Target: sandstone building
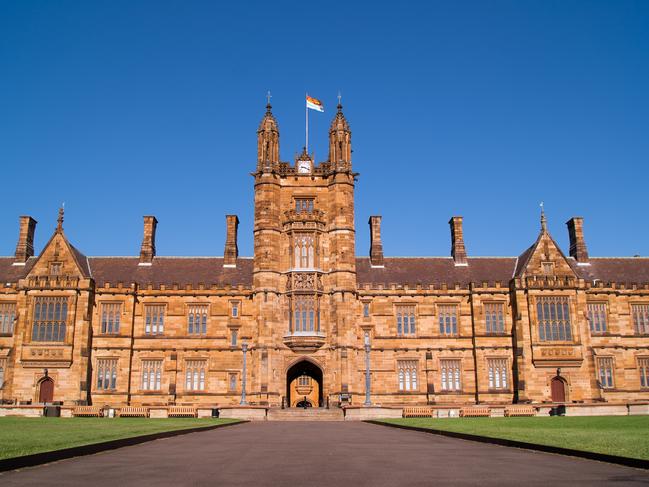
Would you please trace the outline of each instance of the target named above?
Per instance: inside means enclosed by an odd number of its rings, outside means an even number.
[[[226,215],[227,235],[223,257],[165,257],[156,255],[156,217],[144,216],[144,234],[139,257],[87,257],[66,239],[61,211],[55,232],[37,257],[33,245],[36,220],[23,215],[14,257],[0,257],[0,399],[3,403],[61,401],[65,404],[126,405],[236,405],[241,401],[244,355],[246,360],[246,400],[251,404],[276,406],[358,404],[365,402],[366,343],[369,349],[371,399],[374,404],[436,404],[648,401],[649,397],[649,258],[593,258],[588,255],[581,217],[568,220],[570,247],[567,257],[548,233],[543,217],[536,241],[518,257],[469,257],[464,243],[461,217],[450,218],[451,256],[431,258],[392,258],[383,256],[380,215],[370,217],[371,246],[368,256],[358,257],[355,246],[354,193],[357,177],[352,168],[351,131],[340,104],[329,131],[329,157],[319,164],[305,151],[291,164],[280,159],[278,126],[269,105],[258,129],[258,157],[254,173],[254,258],[238,256],[236,215]]]

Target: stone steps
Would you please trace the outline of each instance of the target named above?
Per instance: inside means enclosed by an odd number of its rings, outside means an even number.
[[[342,409],[334,408],[330,409],[320,408],[307,408],[306,410],[301,408],[289,408],[285,409],[275,408],[268,409],[267,420],[272,421],[344,421],[344,414]]]

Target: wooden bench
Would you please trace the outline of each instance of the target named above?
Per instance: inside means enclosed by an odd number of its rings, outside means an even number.
[[[536,416],[536,409],[531,406],[510,406],[505,409],[505,413],[503,414],[507,417],[521,417]]]
[[[468,408],[460,408],[460,417],[490,417],[491,412],[489,407],[472,407]]]
[[[196,408],[189,406],[170,406],[168,409],[168,417],[196,417]]]
[[[149,417],[149,411],[147,407],[142,407],[126,406],[121,408],[119,415],[121,417]]]
[[[404,407],[403,412],[403,417],[406,418],[429,417],[433,417],[433,412],[432,408],[428,407]]]
[[[73,410],[73,415],[76,417],[103,417],[103,409],[98,406],[75,406]]]

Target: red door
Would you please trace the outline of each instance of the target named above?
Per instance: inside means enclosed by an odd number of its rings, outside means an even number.
[[[49,403],[53,401],[54,384],[53,380],[49,378],[45,378],[40,384],[39,397],[39,403]]]
[[[552,378],[551,387],[551,391],[552,401],[561,403],[565,402],[565,385],[563,380],[558,377]]]

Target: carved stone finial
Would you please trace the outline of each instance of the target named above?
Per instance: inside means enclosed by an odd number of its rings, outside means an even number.
[[[64,211],[64,205],[61,205],[63,206],[59,208],[57,222],[57,226],[56,231],[60,233],[61,232],[63,231]]]
[[[267,93],[266,97],[267,99],[267,103],[266,107],[267,113],[270,113],[272,108],[271,101],[272,96],[270,90]]]
[[[546,217],[544,211],[544,203],[542,202],[540,203],[541,211],[541,229],[543,233],[547,232],[547,222]]]

